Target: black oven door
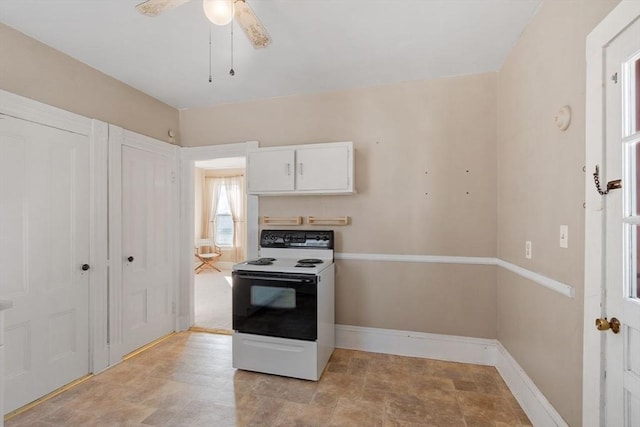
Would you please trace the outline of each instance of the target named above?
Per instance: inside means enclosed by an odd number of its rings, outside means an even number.
[[[232,275],[233,291],[233,329],[239,332],[260,335],[313,341],[317,340],[317,279],[316,275],[269,272],[256,272],[234,271]]]

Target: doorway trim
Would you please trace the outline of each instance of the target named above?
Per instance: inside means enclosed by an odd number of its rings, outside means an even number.
[[[605,402],[603,366],[604,360],[604,337],[594,326],[594,319],[602,317],[604,304],[603,292],[605,283],[603,278],[604,270],[604,214],[602,197],[595,191],[592,174],[598,164],[603,172],[601,179],[606,182],[606,170],[602,170],[605,163],[605,146],[604,83],[607,79],[604,68],[605,50],[611,41],[640,16],[640,2],[632,0],[622,0],[586,38],[586,157],[585,198],[586,203],[585,220],[585,271],[583,341],[583,393],[582,418],[584,427],[604,425],[604,407]]]
[[[180,259],[180,291],[178,297],[179,314],[176,327],[179,330],[186,330],[194,323],[194,289],[193,266],[194,228],[195,205],[194,182],[194,162],[218,158],[239,157],[247,157],[249,151],[257,149],[259,144],[256,140],[247,142],[197,147],[180,147],[181,193]],[[246,212],[247,216],[246,226],[247,258],[257,257],[258,245],[258,226],[259,204],[257,196],[247,194]]]

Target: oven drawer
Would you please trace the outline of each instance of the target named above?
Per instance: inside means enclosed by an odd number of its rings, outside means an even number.
[[[232,337],[233,353],[233,368],[317,381],[320,377],[326,361],[319,361],[317,343],[315,342],[239,333],[235,332]]]

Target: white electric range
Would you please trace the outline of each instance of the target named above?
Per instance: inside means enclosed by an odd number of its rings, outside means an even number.
[[[333,257],[334,235],[332,231],[286,230],[262,230],[260,242],[260,258],[236,264],[233,268],[233,364],[235,368],[312,380],[319,379],[334,349],[334,270]]]

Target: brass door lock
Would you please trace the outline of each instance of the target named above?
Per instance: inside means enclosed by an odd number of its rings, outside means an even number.
[[[618,180],[609,181],[607,184],[607,191],[610,191],[616,189],[621,189],[622,187],[622,180],[620,179],[616,179]]]
[[[606,190],[602,190],[600,184],[599,165],[596,165],[595,170],[593,174],[594,182],[597,190],[600,195],[607,195],[611,190],[620,189],[622,188],[622,180],[620,179],[609,181],[606,186]]]
[[[616,317],[612,317],[610,321],[605,318],[599,318],[595,320],[595,324],[597,329],[601,331],[605,331],[609,329],[615,334],[619,333],[621,323]]]

